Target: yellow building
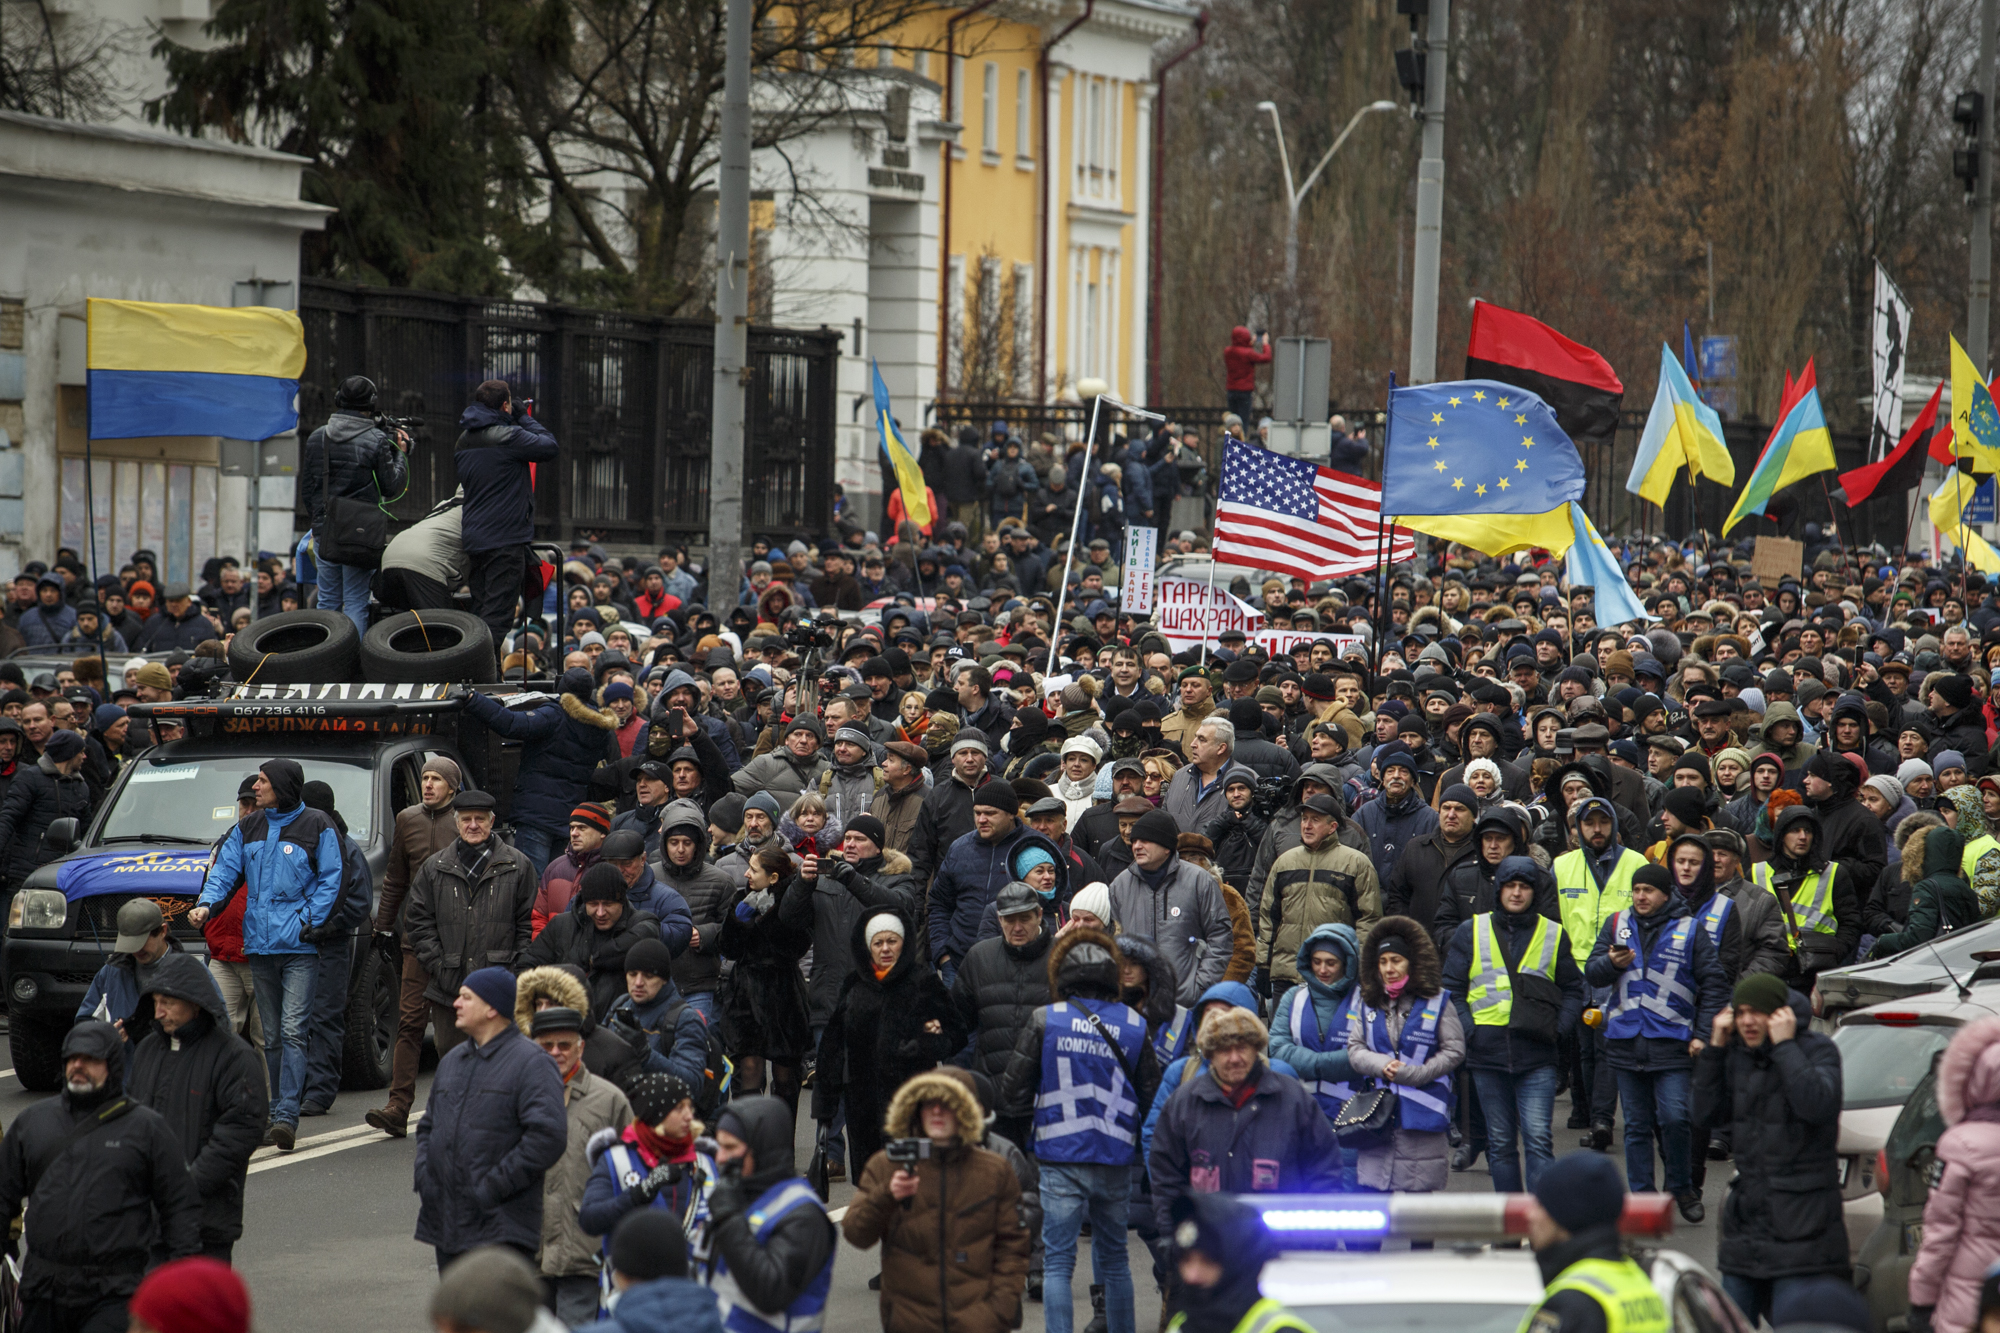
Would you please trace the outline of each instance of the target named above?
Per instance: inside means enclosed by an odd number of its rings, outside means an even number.
[[[771,233],[760,248],[768,257],[771,318],[780,324],[824,323],[847,332],[841,380],[842,406],[864,403],[871,389],[871,362],[878,363],[904,427],[921,427],[938,398],[1044,401],[1073,394],[1078,379],[1102,378],[1114,395],[1137,401],[1145,395],[1155,62],[1184,47],[1192,35],[1197,8],[1174,0],[990,0],[933,10],[908,23],[876,51],[873,80],[859,81],[845,117],[779,156],[760,154],[755,174],[775,200]],[[842,410],[839,478],[863,515],[879,516],[881,480],[872,412]],[[786,196],[811,190],[812,210],[793,207]]]

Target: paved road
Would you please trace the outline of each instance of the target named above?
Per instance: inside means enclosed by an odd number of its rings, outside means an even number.
[[[260,1328],[312,1328],[321,1333],[421,1333],[429,1327],[424,1311],[436,1277],[431,1251],[411,1239],[418,1205],[410,1185],[415,1142],[388,1140],[362,1124],[362,1114],[381,1094],[349,1094],[324,1118],[305,1122],[299,1149],[287,1157],[265,1148],[253,1159],[246,1197],[245,1235],[236,1248],[236,1263],[250,1285]],[[865,1284],[880,1269],[877,1254],[857,1251],[844,1243],[836,1266],[828,1328],[847,1333],[876,1329],[876,1296]],[[1699,1227],[1681,1226],[1671,1244],[1713,1268],[1718,1216],[1730,1169],[1722,1163],[1711,1168],[1707,1191],[1710,1220]],[[1144,1333],[1157,1327],[1159,1310],[1145,1249],[1135,1238],[1128,1247],[1138,1287],[1138,1328]],[[9,1123],[32,1099],[8,1073],[0,1076],[0,1120]],[[1483,1160],[1474,1170],[1453,1175],[1451,1190],[1484,1192],[1492,1188]],[[1087,1261],[1076,1287],[1076,1330],[1089,1321]],[[1557,1152],[1574,1151],[1579,1131],[1556,1129]],[[838,1210],[853,1196],[850,1185],[836,1183],[830,1205]],[[1043,1327],[1041,1308],[1030,1304],[1024,1328],[1033,1333]],[[430,1086],[427,1074],[419,1087],[419,1106]],[[1568,1106],[1557,1102],[1558,1126]],[[801,1162],[811,1146],[801,1137]]]

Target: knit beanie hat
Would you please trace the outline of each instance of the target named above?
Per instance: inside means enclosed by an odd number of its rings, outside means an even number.
[[[574,807],[567,821],[572,824],[583,824],[595,828],[602,833],[609,833],[612,821],[611,812],[604,805],[594,802],[585,802]]]
[[[887,850],[887,833],[883,821],[871,814],[862,813],[851,817],[846,823],[844,831],[856,833],[866,838],[879,849]]]
[[[641,972],[663,979],[671,976],[672,956],[667,944],[657,938],[641,939],[627,951],[623,964],[623,970],[627,973]]]
[[[1605,1155],[1581,1150],[1558,1159],[1545,1167],[1532,1192],[1537,1201],[1556,1223],[1572,1234],[1617,1223],[1623,1211],[1626,1190],[1618,1169]]]
[[[1664,809],[1686,826],[1699,827],[1706,815],[1706,803],[1699,789],[1687,787],[1677,787],[1669,790],[1664,801]]]
[[[694,1092],[683,1077],[669,1072],[653,1072],[638,1076],[626,1089],[627,1098],[636,1119],[650,1126],[664,1119],[683,1101],[692,1101]]]
[[[688,1271],[687,1241],[681,1222],[671,1210],[660,1208],[639,1208],[625,1214],[613,1231],[610,1250],[611,1266],[615,1272],[634,1282],[648,1282],[665,1278],[685,1278]]]
[[[527,1333],[541,1308],[540,1280],[534,1269],[518,1251],[496,1245],[474,1249],[453,1262],[443,1273],[429,1305],[431,1319],[449,1319],[462,1326],[479,1329],[484,1333]]]
[[[600,860],[587,869],[577,882],[575,899],[583,903],[602,901],[624,901],[629,893],[622,871],[615,865]]]
[[[1895,778],[1879,774],[1868,779],[1863,785],[1876,789],[1887,802],[1892,813],[1901,803],[1905,795],[1902,783]]]
[[[1789,1003],[1788,987],[1782,978],[1770,973],[1756,973],[1743,978],[1737,983],[1732,996],[1733,1006],[1750,1008],[1764,1014],[1772,1013]]]
[[[1086,912],[1108,925],[1112,919],[1112,910],[1108,886],[1100,881],[1085,886],[1074,894],[1069,905],[1071,912]]]
[[[129,1313],[157,1333],[249,1333],[251,1322],[250,1298],[243,1280],[229,1265],[207,1257],[189,1257],[165,1264],[149,1273],[128,1302]]]
[[[1163,810],[1155,809],[1139,816],[1135,822],[1128,840],[1134,842],[1143,840],[1171,850],[1177,848],[1180,830],[1174,818]]]
[[[1019,807],[1018,796],[1011,784],[1001,778],[993,778],[981,785],[974,794],[973,804],[976,808],[982,806],[1003,811],[1010,815],[1018,814]]]
[[[1906,789],[1914,778],[1934,778],[1932,766],[1922,758],[1913,758],[1902,762],[1896,773],[1897,781]]]
[[[489,1005],[500,1015],[510,1017],[514,1014],[516,1002],[516,983],[514,974],[505,967],[494,966],[478,969],[466,976],[462,984]]]

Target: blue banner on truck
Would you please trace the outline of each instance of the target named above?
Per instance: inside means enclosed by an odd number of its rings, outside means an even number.
[[[62,862],[57,871],[57,886],[69,901],[112,893],[143,894],[198,895],[206,876],[212,854],[206,851],[155,851],[89,855]]]

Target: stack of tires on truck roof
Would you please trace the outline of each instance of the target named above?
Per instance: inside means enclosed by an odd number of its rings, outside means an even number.
[[[169,703],[132,705],[134,721],[179,723],[184,733],[128,759],[88,823],[57,819],[45,834],[42,855],[53,858],[29,875],[6,906],[7,929],[0,956],[14,1072],[24,1088],[44,1092],[60,1085],[60,1045],[98,969],[111,958],[118,907],[138,896],[161,905],[176,947],[206,957],[204,934],[187,922],[218,841],[235,823],[237,786],[268,758],[287,757],[304,764],[307,780],[327,781],[380,891],[397,810],[419,801],[422,765],[438,754],[458,762],[467,783],[495,793],[505,825],[518,751],[461,711],[467,687],[502,696],[554,691],[549,676],[500,681],[493,638],[479,617],[456,609],[388,615],[363,634],[343,613],[300,609],[255,621],[228,640],[226,675],[206,683],[182,670],[204,692]],[[387,1086],[397,1021],[402,946],[393,933],[375,934],[372,916],[354,932],[341,1087],[366,1091]]]

